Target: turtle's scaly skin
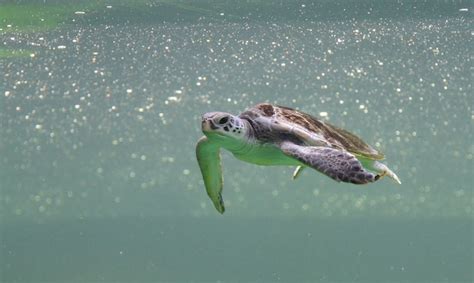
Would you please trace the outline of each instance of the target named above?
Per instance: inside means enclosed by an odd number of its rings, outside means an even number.
[[[327,147],[308,147],[296,145],[292,143],[283,142],[281,146],[282,151],[287,154],[292,156],[298,160],[325,174],[335,180],[341,182],[347,182],[355,184],[364,184],[378,180],[380,176],[367,171],[362,167],[360,161],[353,155],[347,152]]]
[[[199,141],[196,148],[196,154],[207,192],[217,210],[222,214],[225,210],[222,195],[222,170],[220,158],[220,147],[230,151],[236,158],[251,163],[262,165],[283,165],[298,166],[293,176],[297,177],[302,168],[310,167],[339,182],[347,182],[357,184],[364,184],[376,181],[386,174],[400,184],[398,177],[385,165],[377,160],[383,159],[383,155],[353,134],[307,114],[293,109],[264,103],[249,109],[238,116],[222,112],[213,112],[204,114],[202,118],[202,129],[205,135]]]

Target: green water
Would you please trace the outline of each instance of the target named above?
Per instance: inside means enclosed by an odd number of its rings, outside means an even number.
[[[6,1],[0,5],[0,282],[474,282],[474,198],[474,105],[472,65],[473,8],[472,1],[236,1]],[[290,179],[294,168],[257,166],[241,162],[223,152],[225,215],[219,215],[206,195],[195,156],[195,145],[200,136],[200,114],[212,111],[225,111],[237,114],[259,102],[269,102],[300,109],[354,132],[386,154],[386,164],[396,172],[403,183],[399,186],[387,179],[365,186],[340,184],[308,168],[294,181]]]

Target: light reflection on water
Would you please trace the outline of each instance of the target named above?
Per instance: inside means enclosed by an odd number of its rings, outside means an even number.
[[[303,229],[306,219],[320,219],[329,231],[337,233],[330,221],[358,219],[400,221],[394,224],[400,231],[408,227],[422,234],[427,231],[472,225],[473,189],[473,106],[470,67],[471,13],[464,2],[437,2],[432,9],[408,8],[412,3],[383,5],[365,1],[351,12],[341,5],[300,3],[297,10],[290,4],[271,7],[264,4],[193,6],[149,2],[144,10],[141,3],[126,3],[93,9],[69,17],[66,24],[53,29],[29,32],[2,27],[0,33],[4,48],[26,50],[27,56],[3,57],[0,49],[1,82],[0,87],[1,150],[0,169],[1,183],[0,218],[11,227],[30,227],[29,223],[62,223],[68,219],[90,221],[136,217],[145,223],[154,217],[180,218],[183,224],[199,217],[204,226],[201,235],[218,228],[208,222],[236,219],[237,225],[245,225],[245,219],[255,219],[253,229],[261,231],[267,217],[290,229]],[[298,108],[356,133],[385,153],[387,163],[402,178],[403,186],[397,186],[386,180],[362,187],[336,183],[312,170],[305,170],[296,181],[290,180],[293,168],[261,167],[242,163],[225,152],[223,158],[227,213],[219,220],[205,192],[194,155],[195,143],[200,136],[199,121],[201,113],[218,110],[236,113],[262,101]],[[20,265],[8,255],[20,228],[13,228],[2,248],[3,268],[9,281],[22,280],[8,266]],[[392,281],[428,278],[425,273],[390,278],[389,269],[381,272],[381,277],[364,276],[353,269],[346,277],[317,277],[320,281],[380,278],[385,274]],[[436,280],[468,280],[473,275],[462,268],[472,264],[472,246],[462,254],[465,263],[457,273],[441,272]],[[454,219],[464,224],[437,223],[418,230],[402,221],[421,221],[421,219]],[[452,236],[435,238],[430,244],[443,245],[459,236],[454,230]],[[195,281],[235,278],[224,272],[218,277],[197,277]],[[469,229],[465,229],[459,242],[469,244]],[[315,281],[308,268],[299,280]],[[365,237],[376,234],[376,225],[371,225]],[[272,276],[242,278],[276,281]],[[300,223],[293,226],[281,219],[294,218]],[[334,255],[328,261],[334,264],[340,257]],[[375,262],[368,259],[360,264],[369,266]],[[141,225],[138,233],[146,233],[146,225]],[[328,266],[321,274],[333,274]],[[170,234],[175,228],[163,224]],[[422,253],[424,248],[416,245],[415,250]],[[97,224],[89,224],[84,233]],[[370,239],[363,246],[370,249]]]

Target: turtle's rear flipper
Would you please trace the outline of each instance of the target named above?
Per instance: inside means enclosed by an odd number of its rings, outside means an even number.
[[[303,166],[297,166],[294,171],[292,177],[293,180],[295,180],[301,173],[304,168]]]
[[[397,175],[392,171],[384,164],[380,162],[376,161],[374,161],[371,165],[372,168],[368,168],[371,169],[372,169],[380,174],[381,177],[386,176],[387,176],[394,180],[396,183],[401,184],[401,182]]]
[[[364,184],[378,180],[380,176],[367,171],[363,167],[359,160],[355,156],[348,152],[326,147],[316,147],[300,146],[290,142],[284,142],[280,144],[281,150],[287,155],[292,157],[339,182],[347,182],[357,184]]]

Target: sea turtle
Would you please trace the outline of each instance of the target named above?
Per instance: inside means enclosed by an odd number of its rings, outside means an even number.
[[[355,135],[347,131],[320,120],[308,114],[290,108],[262,103],[249,109],[237,116],[222,112],[212,112],[202,115],[202,130],[205,136],[200,138],[196,147],[196,154],[207,192],[215,207],[220,213],[224,213],[225,209],[221,193],[223,186],[222,170],[220,155],[220,147],[228,150],[237,158],[243,161],[260,165],[282,165],[297,166],[292,178],[296,178],[303,167],[311,167],[337,181],[358,184],[364,184],[376,181],[386,175],[390,177],[400,184],[399,177],[385,165],[378,161],[384,158],[383,154],[374,149]]]

